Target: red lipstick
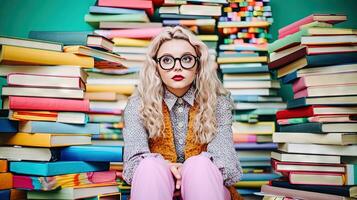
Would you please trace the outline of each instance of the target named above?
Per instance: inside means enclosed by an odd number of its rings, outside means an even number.
[[[180,75],[176,75],[171,78],[176,81],[180,81],[184,79],[184,77]]]

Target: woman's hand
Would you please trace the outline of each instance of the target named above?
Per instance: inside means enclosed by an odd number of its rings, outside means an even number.
[[[175,187],[177,190],[180,189],[181,185],[182,177],[181,175],[182,163],[169,163],[170,170],[176,179],[176,185]]]

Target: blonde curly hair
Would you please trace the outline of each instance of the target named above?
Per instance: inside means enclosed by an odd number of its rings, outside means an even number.
[[[155,60],[158,51],[161,45],[166,41],[174,39],[180,39],[188,41],[194,48],[199,58],[199,65],[197,74],[192,86],[195,88],[195,100],[198,105],[198,111],[197,111],[194,123],[194,133],[196,142],[203,144],[209,143],[214,137],[217,131],[216,112],[217,98],[221,95],[229,95],[229,93],[223,86],[217,75],[216,69],[214,64],[209,57],[208,47],[191,32],[179,26],[174,27],[165,27],[161,33],[154,38],[148,48],[144,65],[139,74],[139,83],[134,95],[139,95],[141,103],[140,109],[140,116],[149,135],[149,138],[153,138],[161,136],[164,127],[162,107],[164,92],[164,85],[162,81],[157,68],[158,66]]]

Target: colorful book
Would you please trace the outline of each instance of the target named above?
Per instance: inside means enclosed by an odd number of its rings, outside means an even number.
[[[319,133],[327,133],[331,132],[340,133],[353,133],[357,132],[357,123],[326,123],[310,122],[308,123],[297,124],[281,126],[279,128],[280,133],[281,132],[300,132]]]
[[[140,10],[131,9],[121,8],[108,7],[100,6],[90,6],[89,11],[90,13],[95,14],[130,14],[139,13],[143,13],[146,11]]]
[[[271,180],[271,185],[277,187],[294,189],[295,190],[308,191],[322,193],[335,195],[349,197],[357,197],[357,186],[338,186],[318,185],[303,185],[291,184],[287,181],[277,180],[273,180],[272,182]]]
[[[37,65],[76,65],[80,66],[84,68],[94,68],[94,59],[90,57],[79,56],[74,54],[68,53],[58,52],[45,50],[35,49],[20,47],[3,45],[2,50],[0,56],[0,64],[14,64]]]
[[[89,110],[89,100],[86,99],[82,100],[63,99],[51,98],[44,98],[28,97],[14,96],[10,96],[8,106],[9,104],[9,109],[16,110],[35,110],[60,111],[83,112],[88,112]]]
[[[5,86],[7,87],[3,87],[2,94],[2,95],[7,96],[16,96],[35,97],[39,97],[58,98],[79,99],[84,99],[84,91],[80,89],[75,89],[51,88],[31,87],[25,87]]]
[[[310,117],[320,115],[340,115],[353,114],[357,114],[357,108],[355,107],[349,107],[329,106],[306,106],[308,107],[304,107],[292,109],[278,111],[276,115],[277,119],[300,118],[298,117]]]
[[[357,96],[333,96],[331,97],[306,97],[290,100],[287,103],[287,108],[290,109],[298,108],[302,107],[311,106],[323,105],[336,106],[345,106],[350,105],[352,106],[356,104],[357,100]]]
[[[317,21],[322,22],[326,22],[332,24],[334,24],[342,22],[347,20],[347,16],[346,15],[330,14],[312,14],[289,25],[282,28],[278,30],[279,34],[279,35],[284,33],[285,32],[291,32],[298,31],[300,26],[305,25],[312,22]]]
[[[284,162],[293,162],[310,163],[314,163],[323,164],[321,163],[328,164],[340,164],[341,162],[341,157],[337,155],[312,155],[306,154],[300,153],[302,154],[296,153],[295,153],[275,152],[271,152],[271,157],[276,160],[278,160]]]
[[[351,133],[352,134],[342,133],[329,133],[325,134],[305,133],[306,132],[311,132],[311,129],[307,128],[302,130],[306,131],[304,132],[275,132],[273,135],[273,142],[280,143],[304,143],[325,144],[342,145],[357,144],[357,134]]]
[[[0,190],[10,189],[13,188],[13,177],[12,173],[0,173]]]
[[[149,39],[154,37],[159,34],[162,30],[162,28],[147,28],[145,29],[134,29],[114,30],[95,30],[95,33],[99,35],[101,35],[107,38],[111,39],[115,37],[124,37],[140,39]],[[113,52],[115,52],[114,49]]]
[[[347,200],[345,197],[341,196],[334,195],[322,193],[306,191],[293,189],[284,188],[280,187],[276,187],[268,185],[263,185],[261,189],[261,192],[268,194],[271,194],[281,196],[286,196],[292,198],[314,199],[318,199],[323,200],[323,199],[336,200]]]
[[[26,74],[12,73],[14,74],[9,74],[7,77],[8,86],[34,87],[38,87],[57,88],[78,89],[85,90],[85,82],[79,77],[54,76],[42,75],[30,74]]]
[[[23,146],[38,147],[59,147],[75,145],[86,145],[91,144],[91,135],[69,134],[57,134],[35,133],[23,133],[19,132],[19,133],[8,135],[3,136],[0,140],[0,144],[11,145]]]
[[[40,111],[33,111],[19,110],[15,111],[11,110],[9,113],[9,119],[13,120],[28,121],[47,121],[63,123],[76,124],[84,124],[88,123],[89,119],[88,115],[86,113],[74,112],[62,112]]]
[[[29,38],[56,42],[62,43],[65,45],[86,45],[86,41],[87,35],[93,34],[93,32],[91,31],[82,31],[78,32],[70,31],[30,31],[29,34]]]
[[[89,123],[84,125],[71,124],[67,124],[55,122],[30,121],[27,122],[23,121],[25,122],[20,122],[19,129],[20,132],[33,133],[57,133],[62,134],[66,133],[71,134],[99,134],[100,132],[100,124],[93,123]]]
[[[81,199],[95,197],[102,194],[108,194],[115,193],[119,192],[118,186],[114,184],[92,184],[92,185],[81,187],[81,186],[69,188],[65,188],[60,190],[49,191],[45,192],[39,191],[28,191],[27,194],[27,199],[64,199],[62,200],[69,199]]]
[[[0,173],[7,172],[8,172],[8,161],[6,160],[0,160]]]
[[[51,176],[62,175],[73,174],[79,173],[90,172],[101,171],[105,171],[109,169],[109,163],[105,162],[93,162],[71,161],[67,161],[45,162],[40,162],[20,161],[22,162],[14,161],[10,162],[9,170],[14,173],[23,174],[33,175],[38,176]]]
[[[310,144],[304,144],[290,143],[286,143],[284,144],[279,144],[279,150],[282,151],[289,153],[293,153],[312,154],[331,155],[352,156],[357,156],[357,145],[349,145],[345,146],[331,145]]]
[[[7,118],[0,118],[0,133],[14,133],[18,132],[18,122],[16,121],[12,121]]]
[[[123,160],[123,147],[117,146],[98,146],[92,145],[90,146],[73,146],[62,149],[61,154],[61,160],[66,161],[90,161],[111,162],[122,162]]]
[[[115,185],[116,176],[114,171],[106,171],[102,172],[91,172],[75,174],[70,174],[54,176],[46,177],[27,176],[15,175],[14,178],[14,187],[16,188],[35,191],[44,191],[41,193],[47,193],[51,191],[61,190],[66,188],[87,187],[92,187],[96,185],[102,184],[109,185]]]
[[[295,93],[294,94],[294,99],[306,97],[313,97],[332,96],[344,96],[357,95],[357,84],[347,84],[343,85],[330,85],[318,86],[308,87],[299,91]],[[333,87],[332,89],[330,88]]]
[[[11,37],[5,36],[0,36],[0,45],[6,45],[24,47],[29,48],[33,48],[45,50],[49,50],[53,51],[62,52],[63,44],[59,43],[51,42],[47,41],[30,39],[26,38]]]
[[[139,0],[123,1],[105,0],[99,0],[98,2],[98,6],[116,7],[123,8],[137,9],[141,10],[145,10],[148,15],[152,16],[154,13],[154,7],[152,2],[151,1]]]
[[[20,160],[41,161],[54,161],[58,160],[60,156],[59,153],[58,149],[42,148],[24,147],[14,146],[16,147],[11,147],[1,146],[0,149],[0,159],[14,160],[18,161]]]

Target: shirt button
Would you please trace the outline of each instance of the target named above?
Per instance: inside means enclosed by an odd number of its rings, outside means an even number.
[[[178,98],[178,102],[179,104],[183,104],[183,102],[182,98]]]
[[[184,125],[183,122],[179,122],[178,124],[179,128],[183,128]]]
[[[179,107],[178,110],[178,112],[182,113],[184,109],[182,108],[184,107]]]
[[[184,144],[184,141],[183,140],[179,140],[179,144],[182,145]]]

